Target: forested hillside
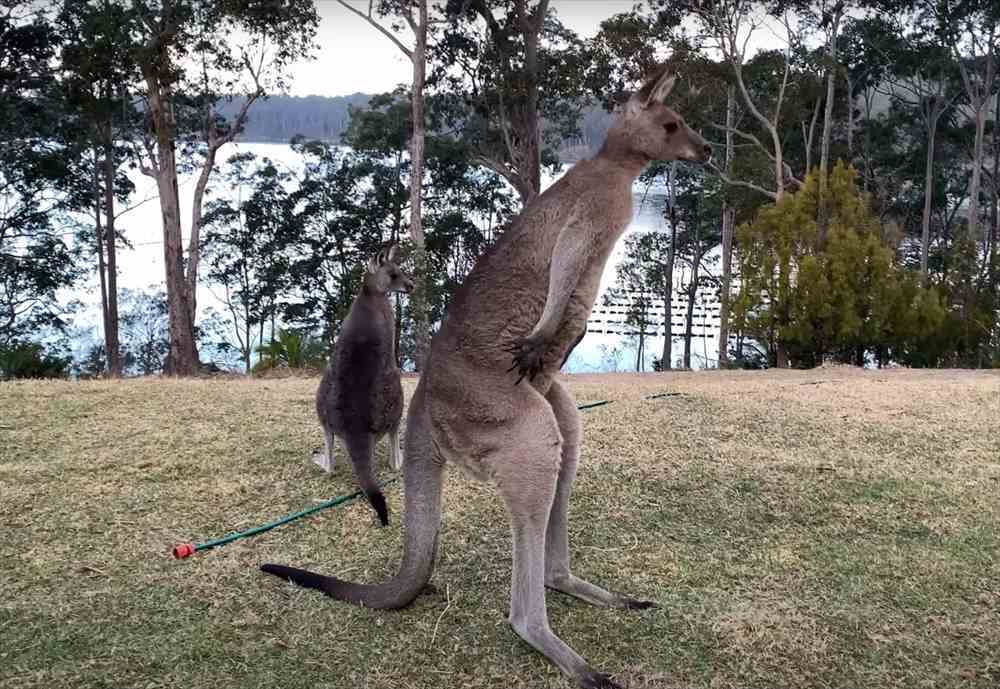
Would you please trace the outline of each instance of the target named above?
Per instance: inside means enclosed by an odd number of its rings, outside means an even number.
[[[341,134],[348,126],[351,107],[364,107],[370,99],[369,95],[357,93],[351,95],[334,97],[312,96],[274,96],[256,103],[249,113],[245,127],[239,139],[249,142],[281,143],[290,141],[293,136],[301,135],[308,139],[331,141],[339,140]],[[245,100],[240,98],[223,103],[219,108],[220,113],[228,119],[234,118]]]
[[[247,122],[239,139],[246,142],[285,143],[297,136],[331,142],[340,140],[350,121],[350,108],[364,108],[373,97],[368,94],[357,93],[346,96],[328,97],[311,95],[303,97],[289,96],[274,96],[254,104],[247,117]],[[570,161],[595,151],[603,141],[612,116],[603,108],[595,105],[585,109],[581,119],[579,136],[565,138],[559,149],[561,158]],[[238,98],[221,103],[218,110],[227,120],[234,119],[245,99]]]

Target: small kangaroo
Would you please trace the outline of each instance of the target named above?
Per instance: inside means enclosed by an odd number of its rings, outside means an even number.
[[[325,450],[314,455],[314,461],[328,472],[334,467],[335,436],[339,436],[346,446],[356,478],[383,526],[388,524],[387,505],[372,470],[374,444],[384,434],[389,434],[390,460],[393,469],[399,469],[403,462],[398,433],[403,405],[403,394],[395,350],[395,319],[388,295],[392,292],[411,292],[414,282],[396,263],[397,245],[392,245],[388,250],[383,249],[369,261],[360,292],[354,300],[335,343],[329,365],[320,383],[316,397],[316,410],[325,435]]]
[[[596,670],[549,629],[545,597],[546,586],[598,606],[632,609],[652,608],[655,604],[609,591],[572,574],[567,537],[567,511],[580,453],[581,426],[573,398],[555,377],[567,357],[584,335],[606,260],[632,217],[632,184],[650,160],[706,162],[712,154],[706,142],[663,102],[675,81],[663,70],[629,98],[610,129],[604,146],[594,158],[578,163],[559,180],[529,203],[502,236],[480,259],[454,298],[433,342],[407,416],[405,483],[405,547],[399,574],[378,585],[364,585],[285,566],[265,564],[260,569],[341,600],[373,608],[400,608],[414,601],[430,578],[438,544],[443,468],[446,460],[460,465],[475,477],[495,482],[506,504],[512,525],[513,559],[509,620],[515,632],[572,678],[580,688],[621,689],[609,676]]]

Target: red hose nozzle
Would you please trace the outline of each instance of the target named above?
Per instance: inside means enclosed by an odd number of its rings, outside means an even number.
[[[183,559],[188,557],[195,552],[195,548],[194,544],[188,543],[184,543],[175,546],[172,551],[173,555],[176,559]]]

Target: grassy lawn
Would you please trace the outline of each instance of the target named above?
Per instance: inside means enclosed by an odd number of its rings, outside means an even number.
[[[579,402],[613,398],[615,403],[584,412],[584,453],[570,520],[576,572],[615,589],[659,601],[660,609],[638,613],[598,609],[550,592],[551,626],[586,658],[630,687],[775,689],[900,687],[937,689],[1000,686],[1000,374],[962,372],[866,371],[836,368],[801,372],[580,376],[567,379]],[[377,581],[396,568],[401,550],[400,487],[388,488],[392,525],[380,531],[367,504],[356,502],[180,562],[168,556],[175,542],[208,540],[356,489],[345,462],[326,477],[307,458],[322,442],[311,401],[318,380],[198,380],[0,384],[0,687],[376,689],[568,687],[557,670],[518,639],[506,624],[511,542],[503,507],[492,488],[448,471],[440,558],[432,580],[438,589],[402,611],[371,611],[342,604],[258,573],[260,561],[301,565],[358,580]],[[380,445],[379,472],[387,476],[386,447]],[[681,394],[647,401],[643,396],[667,391]]]

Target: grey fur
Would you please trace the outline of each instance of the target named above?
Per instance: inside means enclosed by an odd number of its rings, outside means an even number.
[[[495,482],[509,510],[514,543],[509,622],[518,635],[557,665],[581,687],[611,689],[619,685],[592,667],[549,629],[545,599],[545,586],[598,605],[637,610],[653,604],[605,590],[571,573],[567,533],[567,510],[579,458],[580,423],[573,399],[555,378],[567,355],[584,334],[606,260],[632,216],[631,191],[633,181],[651,159],[705,161],[712,153],[703,139],[660,101],[669,91],[671,77],[662,71],[628,101],[609,133],[607,141],[596,158],[578,163],[548,190],[530,202],[497,243],[484,254],[453,299],[444,322],[432,342],[428,361],[409,408],[406,441],[405,488],[405,549],[400,574],[378,585],[363,585],[283,566],[263,565],[262,570],[320,590],[337,599],[377,608],[397,608],[412,602],[429,580],[435,557],[441,511],[442,466],[446,460],[459,465],[475,477]]]
[[[403,461],[399,451],[398,431],[403,407],[403,395],[395,351],[395,320],[388,293],[412,291],[413,281],[396,264],[396,246],[380,252],[369,262],[360,292],[354,300],[335,344],[329,365],[322,379],[316,395],[316,410],[324,431],[325,449],[315,460],[327,471],[333,468],[336,437],[340,438],[346,447],[358,482],[383,525],[388,524],[388,513],[384,498],[375,479],[372,466],[372,453],[375,442],[383,435],[389,434],[391,462],[397,470]]]

